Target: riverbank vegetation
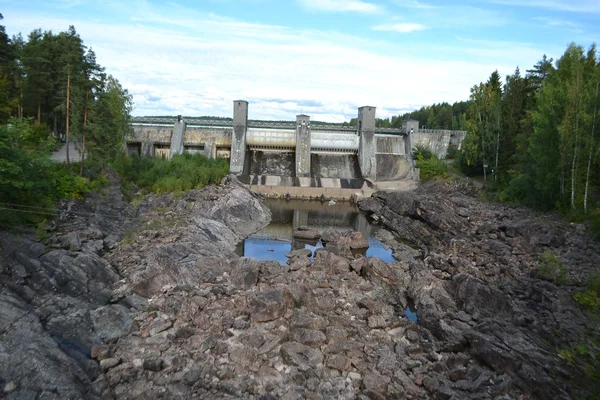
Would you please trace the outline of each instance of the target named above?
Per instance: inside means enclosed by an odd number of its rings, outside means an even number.
[[[61,199],[79,197],[102,184],[102,168],[114,162],[121,153],[130,127],[129,121],[132,104],[131,95],[97,63],[93,50],[85,45],[73,26],[66,31],[56,34],[51,31],[34,30],[24,39],[20,34],[9,39],[4,26],[0,26],[0,226],[7,227],[51,218],[55,213],[55,203]],[[52,151],[74,140],[80,150],[81,158],[67,152],[67,164],[54,163],[51,159]]]
[[[175,155],[172,160],[166,160],[162,158],[141,157],[135,156],[131,157],[123,156],[115,163],[115,167],[123,179],[126,186],[133,184],[147,192],[162,193],[170,192],[179,193],[211,184],[218,184],[229,171],[229,164],[227,160],[222,158],[210,159],[201,155],[194,155],[185,153],[180,155]]]
[[[417,145],[413,151],[412,156],[415,161],[417,167],[420,171],[420,179],[425,181],[441,177],[443,178],[448,177],[448,167],[444,160],[441,160],[426,147]]]

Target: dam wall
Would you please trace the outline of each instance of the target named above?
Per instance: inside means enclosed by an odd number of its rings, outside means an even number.
[[[376,107],[366,106],[358,108],[357,126],[312,122],[309,115],[298,115],[295,121],[257,121],[248,119],[248,101],[236,100],[233,104],[233,118],[191,118],[135,117],[132,124],[134,134],[127,139],[126,154],[170,158],[184,152],[203,155],[210,158],[222,157],[229,159],[230,171],[246,184],[253,185],[338,189],[361,189],[364,182],[387,182],[390,187],[399,186],[402,181],[418,180],[418,174],[411,156],[412,150],[417,145],[425,146],[440,158],[444,158],[451,146],[460,147],[467,132],[419,129],[419,120],[404,120],[401,128],[376,128]]]
[[[251,175],[263,175],[284,176],[295,177],[295,167],[294,169],[295,156],[293,152],[286,152],[282,153],[257,150],[249,150],[250,166],[248,173]]]
[[[462,141],[466,135],[467,131],[438,130],[419,129],[414,132],[411,136],[412,146],[413,150],[417,146],[422,146],[427,148],[440,159],[446,158],[451,144],[460,150]]]
[[[336,178],[357,179],[361,179],[362,175],[360,169],[358,157],[357,155],[337,154],[329,154],[313,153],[311,156],[311,176],[321,178]]]

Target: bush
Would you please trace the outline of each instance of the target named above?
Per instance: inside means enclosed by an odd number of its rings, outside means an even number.
[[[91,183],[86,179],[80,177],[75,174],[76,168],[67,169],[65,165],[52,162],[50,156],[54,143],[54,139],[48,136],[48,129],[28,119],[18,120],[13,118],[8,125],[0,126],[0,205],[0,227],[9,228],[23,224],[35,224],[54,215],[56,202],[65,198],[80,198],[91,189]]]
[[[414,160],[431,160],[434,156],[430,149],[425,146],[420,145],[416,145],[412,153],[412,156]]]
[[[166,160],[161,158],[141,157],[136,156],[130,157],[123,156],[115,163],[115,167],[125,182],[125,184],[132,183],[145,190],[157,193],[167,193],[172,192],[179,193],[202,187],[211,184],[219,183],[223,177],[228,174],[229,168],[227,160],[223,159],[210,159],[198,154],[193,155],[188,153],[174,156],[172,160]]]
[[[443,161],[438,159],[435,155],[431,154],[430,159],[426,159],[419,153],[416,158],[416,165],[420,170],[420,179],[425,181],[439,177],[448,177],[448,168],[447,164]]]
[[[560,259],[556,254],[550,251],[546,251],[540,255],[541,261],[538,267],[538,271],[540,276],[553,282],[558,285],[560,285],[568,283],[567,268],[566,266]]]

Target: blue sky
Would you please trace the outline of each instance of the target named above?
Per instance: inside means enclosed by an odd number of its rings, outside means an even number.
[[[161,2],[157,1],[0,0],[0,8],[8,34],[26,34],[36,27],[57,32],[74,25],[86,44],[96,52],[98,61],[134,95],[134,115],[203,115],[232,116],[232,100],[245,99],[250,102],[249,117],[257,119],[294,119],[296,114],[306,113],[316,120],[340,122],[356,116],[358,106],[375,105],[378,117],[387,117],[437,102],[467,100],[470,87],[484,80],[496,69],[504,76],[513,72],[517,65],[524,72],[545,54],[556,59],[572,41],[587,47],[600,39],[600,0],[483,0],[479,1],[403,0],[217,0]]]

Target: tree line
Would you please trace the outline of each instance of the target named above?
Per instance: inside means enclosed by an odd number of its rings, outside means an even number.
[[[460,101],[451,105],[445,102],[422,107],[418,110],[386,118],[376,118],[376,127],[387,128],[401,128],[403,120],[411,119],[418,120],[420,128],[429,129],[462,130],[467,130],[467,111],[470,101]],[[358,118],[353,118],[348,122],[342,123],[345,125],[356,126],[358,122]]]
[[[122,152],[126,136],[130,130],[131,96],[114,77],[105,73],[104,68],[97,63],[95,53],[85,45],[73,26],[66,31],[56,34],[51,31],[34,30],[24,39],[21,34],[9,37],[4,26],[0,24],[0,226],[8,227],[25,222],[34,222],[53,215],[54,205],[58,200],[70,197],[80,197],[101,184],[103,179],[100,171],[102,166],[113,163]],[[51,155],[58,145],[58,138],[68,142],[75,139],[80,147],[82,157],[77,159],[67,151],[67,166],[51,162]]]
[[[93,161],[103,162],[114,158],[122,146],[129,127],[129,117],[132,107],[132,97],[113,76],[105,73],[104,68],[97,63],[94,51],[85,45],[73,26],[62,32],[57,33],[36,29],[29,33],[26,39],[20,34],[9,38],[3,24],[0,28],[0,124],[7,124],[11,118],[21,119],[28,118],[45,129],[50,134],[66,141],[77,139],[82,145],[82,155],[89,154]]]
[[[488,80],[472,86],[469,100],[452,104],[440,103],[386,119],[377,119],[377,126],[400,128],[402,121],[409,118],[418,120],[421,126],[433,129],[451,129],[468,130],[460,151],[453,151],[461,170],[471,176],[482,175],[485,181],[487,190],[496,194],[499,200],[520,203],[547,210],[556,209],[573,213],[589,214],[600,196],[600,132],[599,108],[600,104],[600,62],[595,44],[586,49],[572,42],[557,61],[544,55],[532,68],[522,73],[519,67],[503,81],[498,71],[492,72]],[[349,124],[357,123],[353,119]]]
[[[573,42],[556,62],[545,56],[523,75],[518,68],[502,82],[498,72],[494,71],[486,81],[472,87],[467,115],[468,133],[463,143],[461,164],[464,170],[473,173],[483,173],[488,189],[495,192],[501,200],[523,203],[545,209],[557,209],[574,213],[589,213],[592,202],[592,195],[598,188],[599,169],[598,158],[600,151],[598,129],[599,121],[598,116],[600,76],[600,64],[595,44],[587,50]]]

